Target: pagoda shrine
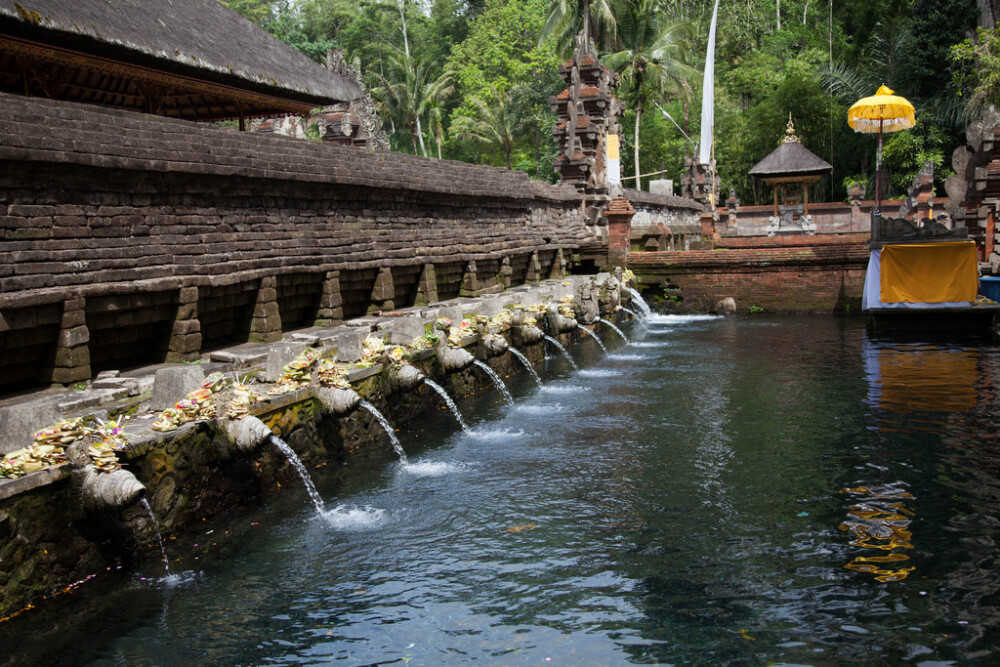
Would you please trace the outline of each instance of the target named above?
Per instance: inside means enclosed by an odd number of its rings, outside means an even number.
[[[624,106],[612,95],[619,76],[601,64],[589,39],[578,36],[577,47],[571,60],[560,66],[559,72],[568,87],[556,96],[550,97],[550,104],[560,119],[553,132],[559,147],[558,153],[553,163],[563,182],[573,185],[584,197],[586,215],[592,224],[596,223],[604,207],[611,197],[621,193],[611,191],[617,184],[608,182],[607,161],[610,140],[612,157],[617,154],[617,140],[621,130],[617,119]]]
[[[790,113],[785,137],[780,145],[752,168],[748,173],[772,187],[774,194],[774,209],[768,229],[769,236],[781,233],[800,233],[815,234],[816,226],[809,212],[808,187],[832,170],[832,166],[801,144],[796,134]]]

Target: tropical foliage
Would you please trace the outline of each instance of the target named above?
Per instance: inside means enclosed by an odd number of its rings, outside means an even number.
[[[621,74],[618,96],[624,102],[622,174],[659,173],[676,181],[699,133],[701,77],[713,0],[297,0],[219,0],[269,32],[322,63],[328,49],[338,48],[359,70],[380,109],[393,150],[521,169],[539,179],[554,180],[552,127],[556,121],[547,100],[565,87],[557,72],[584,24],[604,63]],[[844,198],[844,183],[871,180],[874,169],[874,138],[852,132],[845,122],[847,106],[884,83],[917,106],[917,128],[888,136],[884,155],[892,196],[901,194],[925,161],[933,162],[939,182],[948,175],[948,156],[964,139],[964,124],[1000,99],[1000,38],[996,30],[975,30],[980,13],[997,12],[997,3],[970,0],[744,0],[720,3],[716,61],[715,155],[725,195],[731,188],[746,204],[770,198],[746,173],[781,141],[790,111],[803,144],[835,167],[833,177],[819,181],[809,199]]]

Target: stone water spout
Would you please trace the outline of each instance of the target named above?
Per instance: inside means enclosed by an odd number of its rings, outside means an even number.
[[[424,374],[411,364],[405,364],[397,370],[390,371],[390,381],[394,390],[401,391],[408,391],[417,387],[424,379]]]
[[[499,356],[505,353],[508,349],[509,345],[507,340],[502,336],[493,333],[484,335],[479,344],[479,349],[484,353],[487,358]]]
[[[101,472],[96,466],[89,464],[75,470],[73,478],[79,489],[82,506],[86,512],[96,514],[114,512],[118,512],[141,500],[145,495],[146,487],[130,472],[120,468],[110,472]]]
[[[576,330],[578,323],[576,319],[567,317],[559,313],[557,306],[551,304],[546,314],[547,327],[550,331],[556,333],[565,333]]]
[[[602,316],[612,316],[621,304],[621,295],[622,287],[620,281],[613,275],[609,273],[600,273],[596,278],[596,283],[600,312]]]
[[[360,405],[361,401],[360,395],[352,389],[330,388],[320,388],[317,393],[319,399],[327,410],[337,416],[343,416],[351,413]]]
[[[520,326],[520,337],[522,344],[530,345],[539,343],[544,339],[545,335],[543,330],[535,326]]]
[[[465,349],[459,348],[440,347],[437,352],[438,358],[446,372],[450,373],[462,371],[472,365],[475,360],[474,356]]]
[[[268,439],[272,435],[272,431],[257,417],[249,415],[239,419],[230,419],[225,422],[225,429],[230,441],[234,444],[237,450],[247,453],[251,453],[259,449]]]

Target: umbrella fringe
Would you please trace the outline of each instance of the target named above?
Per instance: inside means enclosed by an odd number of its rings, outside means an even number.
[[[880,131],[887,133],[909,128],[915,124],[915,118],[911,115],[903,118],[884,119],[886,120],[853,118],[849,119],[848,123],[856,132],[872,133],[876,133]]]

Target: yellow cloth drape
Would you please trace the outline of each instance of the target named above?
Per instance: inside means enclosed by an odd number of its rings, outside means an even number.
[[[885,303],[922,303],[967,302],[975,301],[978,289],[978,268],[974,242],[970,241],[885,245],[881,251],[880,266],[881,301]]]

